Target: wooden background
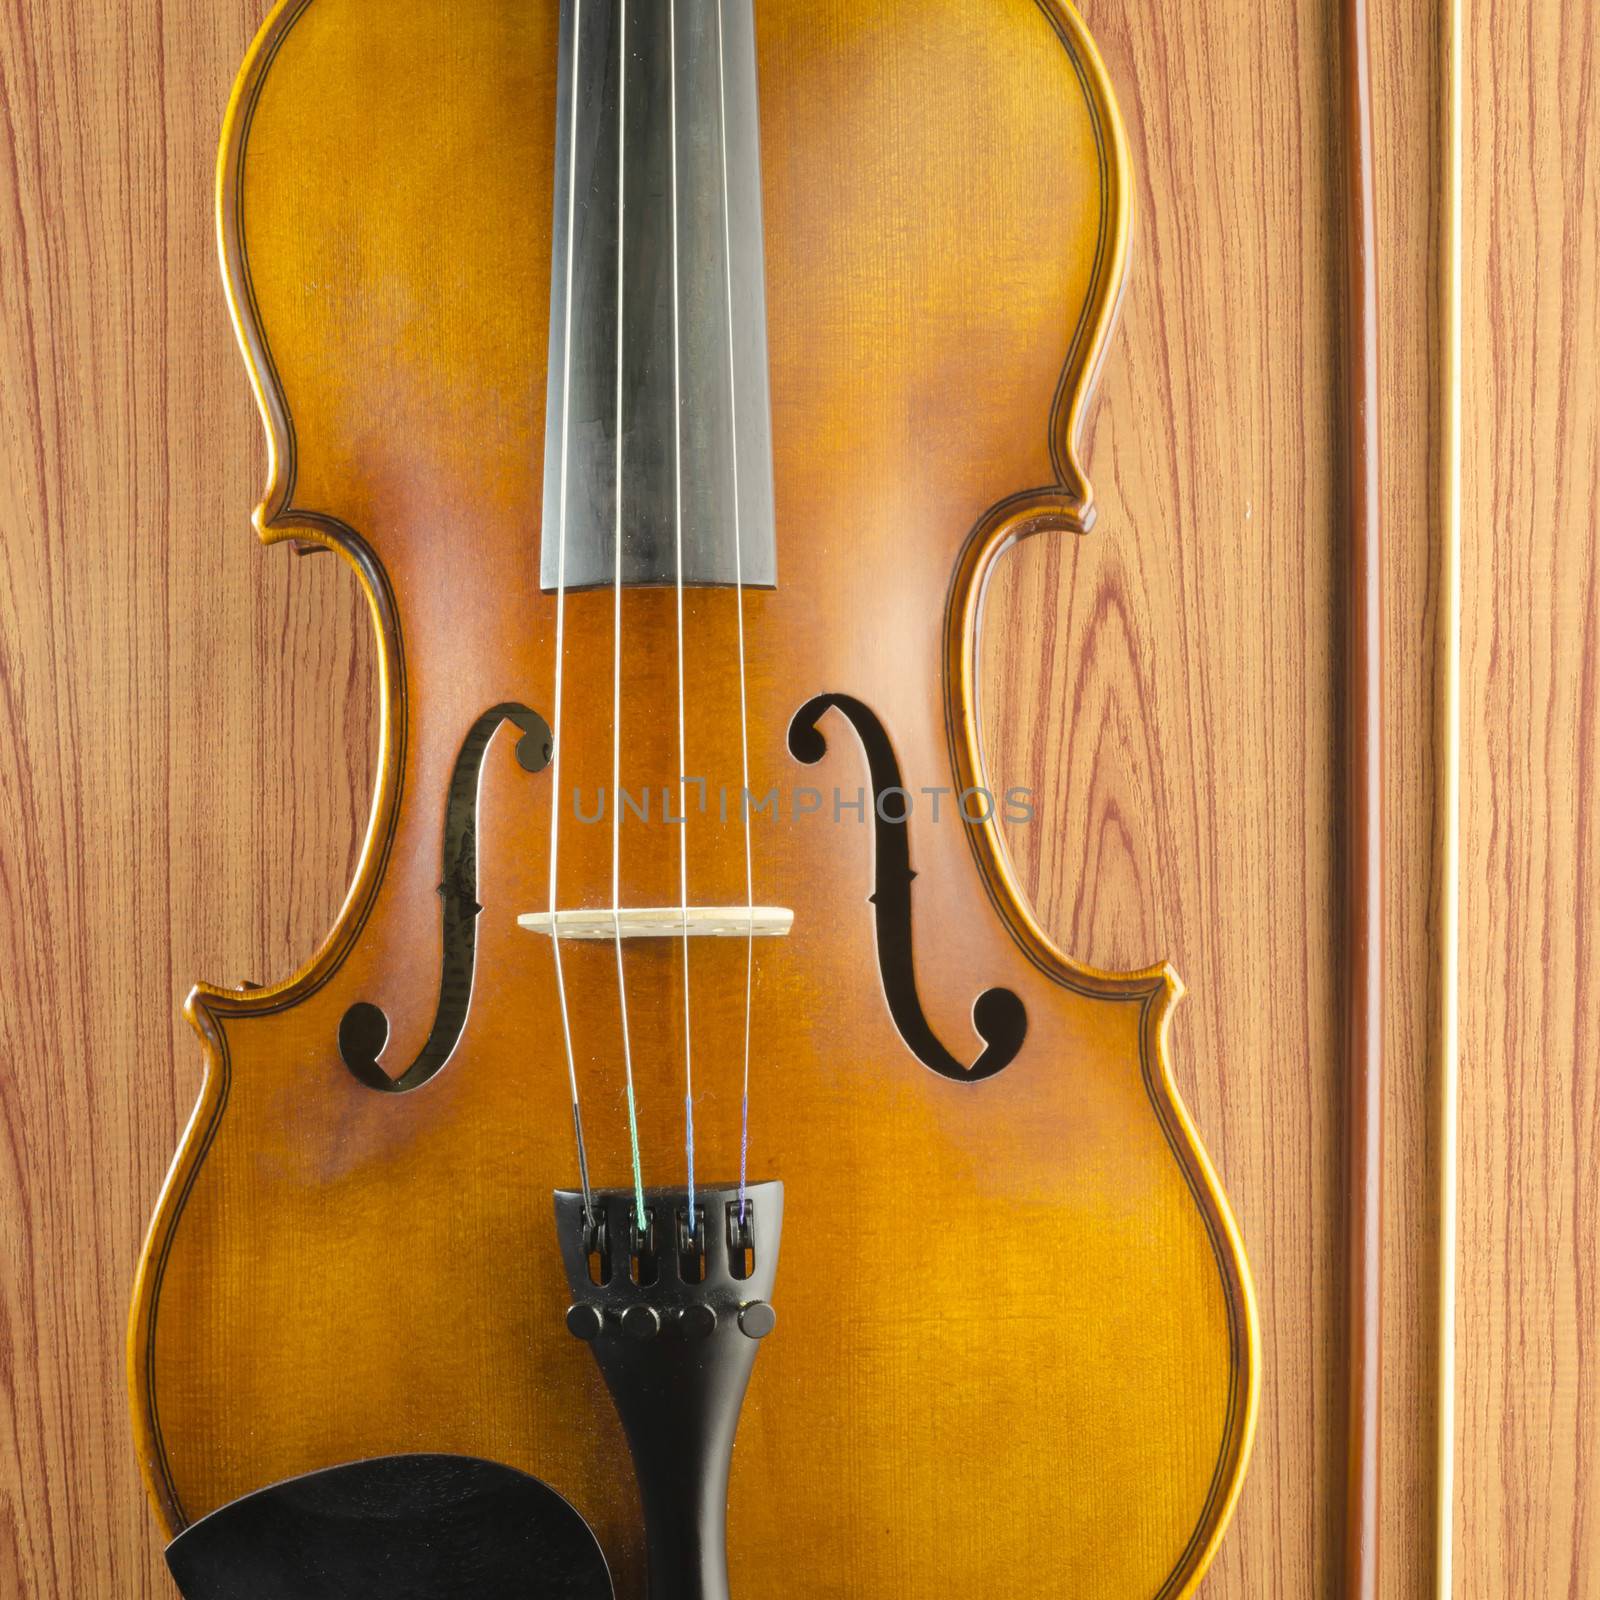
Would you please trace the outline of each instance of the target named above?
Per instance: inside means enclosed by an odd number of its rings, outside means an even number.
[[[331,920],[353,861],[373,759],[372,648],[354,584],[338,563],[257,549],[246,520],[265,475],[261,434],[232,344],[214,264],[209,186],[221,105],[266,0],[0,0],[0,1592],[68,1599],[169,1596],[129,1441],[121,1352],[129,1282],[144,1221],[199,1082],[198,1052],[176,1010],[191,979],[268,979],[296,966]],[[1339,1385],[1339,563],[1337,31],[1333,1],[1085,0],[1128,116],[1139,181],[1135,273],[1106,375],[1091,459],[1103,520],[1089,540],[1023,548],[994,587],[988,735],[1000,778],[1039,787],[1051,822],[1013,840],[1046,920],[1081,958],[1118,967],[1170,955],[1191,987],[1174,1029],[1179,1078],[1236,1206],[1260,1286],[1266,1380],[1254,1468],[1206,1594],[1247,1599],[1332,1593],[1342,1477]],[[1593,507],[1600,499],[1600,42],[1594,8],[1549,0],[1469,8],[1466,186],[1465,778],[1458,1590],[1464,1596],[1582,1595],[1600,1590],[1598,1211],[1600,1003],[1584,985],[1600,877],[1600,805],[1593,780],[1600,642]],[[1384,326],[1392,878],[1384,1592],[1422,1595],[1430,1581],[1435,1143],[1431,1127],[1433,692],[1440,47],[1438,0],[1373,0]]]

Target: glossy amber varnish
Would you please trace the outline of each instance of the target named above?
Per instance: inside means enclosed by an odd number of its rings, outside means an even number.
[[[169,1529],[277,1477],[391,1449],[457,1449],[513,1462],[553,1482],[596,1526],[625,1596],[640,1592],[637,1514],[622,1439],[587,1353],[566,1335],[548,1192],[575,1176],[549,945],[516,929],[515,914],[543,905],[550,784],[491,747],[480,814],[479,961],[472,1008],[456,1058],[419,1092],[380,1097],[351,1080],[334,1048],[340,1015],[357,998],[382,1003],[395,1025],[385,1062],[408,1061],[433,1020],[443,790],[466,727],[499,700],[550,705],[553,602],[536,588],[556,6],[289,0],[263,29],[232,104],[219,173],[223,249],[237,317],[274,446],[262,535],[329,542],[363,574],[383,649],[385,745],[367,850],[339,924],[309,967],[266,991],[197,990],[189,1011],[207,1045],[207,1084],[150,1232],[129,1338],[137,1434],[156,1505]],[[763,1350],[738,1441],[729,1528],[734,1584],[798,1597],[1007,1589],[1026,1555],[1029,1588],[1051,1595],[1180,1593],[1199,1577],[1231,1508],[1253,1427],[1257,1356],[1248,1275],[1227,1208],[1171,1085],[1162,1040],[1177,981],[1163,969],[1116,977],[1072,965],[1032,921],[991,832],[912,823],[918,982],[934,1030],[969,1056],[971,999],[996,982],[1023,996],[1031,1027],[1021,1059],[984,1085],[953,1084],[916,1064],[887,1019],[872,944],[870,831],[845,816],[756,825],[757,897],[795,909],[795,933],[757,956],[752,1172],[788,1185],[778,1333]],[[983,582],[996,553],[1019,534],[1081,527],[1090,502],[1075,448],[1083,404],[1113,316],[1129,226],[1127,157],[1102,68],[1071,12],[1032,0],[894,7],[764,0],[759,33],[781,586],[745,599],[753,788],[864,784],[865,762],[839,718],[819,767],[797,768],[782,741],[791,712],[813,692],[853,693],[882,718],[911,788],[979,778],[972,665]],[[680,953],[668,942],[627,957],[647,1182],[682,1178]],[[726,1178],[736,1167],[743,947],[705,940],[692,955],[700,1176]],[[614,965],[604,945],[568,951],[568,980],[596,1181],[626,1179]],[[676,770],[670,593],[625,596],[627,770],[658,791]],[[688,597],[690,764],[718,783],[738,777],[732,595]],[[611,766],[609,595],[569,601],[565,781],[592,795]],[[672,903],[676,833],[627,830],[623,893],[631,904]],[[713,903],[743,894],[737,835],[710,819],[689,831],[695,897]],[[563,902],[609,894],[609,829],[565,828]]]

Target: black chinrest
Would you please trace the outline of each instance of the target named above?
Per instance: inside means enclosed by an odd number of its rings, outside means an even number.
[[[576,1509],[541,1481],[504,1465],[465,1456],[413,1454],[356,1462],[291,1479],[240,1498],[194,1523],[168,1546],[165,1556],[185,1600],[615,1600],[608,1568],[594,1535]]]

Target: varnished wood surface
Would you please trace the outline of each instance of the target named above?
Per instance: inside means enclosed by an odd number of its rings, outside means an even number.
[[[176,1008],[192,976],[279,978],[305,957],[338,908],[364,815],[374,740],[369,629],[351,582],[332,560],[258,549],[243,519],[262,482],[262,450],[216,281],[208,192],[221,102],[264,5],[135,3],[120,10],[16,0],[0,16],[0,944],[0,1588],[49,1597],[168,1595],[128,1435],[120,1358],[127,1288],[145,1216],[198,1084],[197,1053]],[[1129,114],[1142,226],[1091,450],[1103,521],[1085,543],[1025,547],[1008,560],[991,597],[1005,652],[991,658],[991,737],[1007,776],[1050,786],[1060,830],[1015,844],[1047,924],[1077,956],[1109,966],[1171,956],[1191,987],[1173,1022],[1180,1083],[1231,1192],[1262,1288],[1266,1390],[1252,1474],[1205,1594],[1327,1594],[1337,1539],[1337,1061],[1333,522],[1334,235],[1331,9],[1085,5]],[[1590,794],[1595,387],[1593,20],[1556,0],[1470,17],[1467,198],[1467,710],[1459,1593],[1582,1593],[1594,1585],[1593,1226],[1593,1019],[1582,989],[1585,913],[1600,885],[1583,849]],[[1391,658],[1412,663],[1432,628],[1426,548],[1431,380],[1418,333],[1433,287],[1426,62],[1439,34],[1431,9],[1383,4],[1374,13],[1385,309],[1385,446],[1400,595],[1389,611]],[[1431,1319],[1427,1162],[1427,885],[1408,873],[1390,908],[1392,999],[1383,1592],[1424,1594],[1430,1451],[1424,1430]],[[1429,847],[1428,680],[1411,669],[1390,679],[1391,846],[1413,864]],[[227,782],[195,784],[220,749]]]

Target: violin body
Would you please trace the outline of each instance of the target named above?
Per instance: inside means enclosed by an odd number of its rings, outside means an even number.
[[[1174,1087],[1164,1046],[1175,975],[1089,971],[1058,951],[1019,896],[998,820],[953,817],[957,795],[984,787],[974,683],[981,594],[994,560],[1018,537],[1084,533],[1093,517],[1079,434],[1125,272],[1132,176],[1104,66],[1065,0],[761,0],[756,11],[777,583],[743,590],[743,712],[734,589],[685,590],[684,745],[710,799],[688,809],[688,869],[697,901],[744,904],[744,858],[717,791],[741,785],[741,716],[751,792],[783,797],[753,824],[754,900],[794,912],[788,936],[756,942],[750,1018],[749,1173],[786,1186],[777,1310],[739,1422],[727,1524],[734,1588],[776,1596],[1183,1594],[1211,1560],[1238,1491],[1254,1425],[1259,1367],[1252,1290],[1233,1218]],[[555,602],[539,575],[557,148],[558,0],[283,0],[251,50],[229,110],[219,171],[220,242],[235,319],[271,441],[258,533],[336,550],[364,585],[380,647],[383,744],[366,843],[338,923],[304,969],[266,989],[195,988],[186,1011],[204,1043],[205,1085],[155,1214],[134,1294],[129,1361],[137,1443],[157,1513],[168,1532],[291,1474],[403,1451],[459,1452],[509,1464],[556,1487],[596,1530],[621,1596],[642,1594],[638,1495],[599,1371],[562,1322],[570,1298],[551,1222],[551,1192],[578,1181],[552,944],[516,924],[546,902],[553,771],[519,747],[553,706]],[[620,652],[613,594],[592,588],[566,596],[561,786],[587,807],[612,780],[616,660],[628,771],[657,807],[622,827],[622,903],[677,905],[679,755],[672,587],[628,587]],[[683,1181],[684,940],[629,943],[626,986],[645,1182]],[[710,1182],[739,1173],[746,941],[707,937],[692,944],[696,1164]],[[564,940],[566,1007],[595,1183],[630,1179],[616,951]],[[562,822],[562,901],[613,905],[611,828]],[[917,799],[902,831],[914,871],[889,895],[872,795],[887,770]],[[369,1052],[397,1092],[345,1060],[353,1007],[388,1020]],[[471,827],[446,837],[456,799],[471,791]],[[470,961],[441,975],[469,923]]]

